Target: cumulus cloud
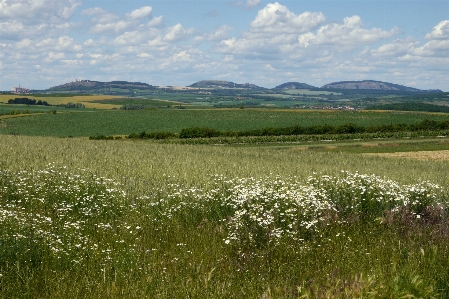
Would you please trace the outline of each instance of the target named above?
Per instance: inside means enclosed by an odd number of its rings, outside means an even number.
[[[192,28],[186,29],[179,23],[174,26],[168,28],[164,37],[163,38],[164,41],[171,42],[179,41],[187,38],[193,34],[194,33],[194,29]]]
[[[149,6],[145,6],[127,13],[122,17],[114,13],[109,12],[103,9],[98,7],[85,10],[81,13],[84,15],[92,16],[89,32],[93,34],[105,34],[109,35],[120,34],[131,31],[140,31],[149,28],[161,26],[163,22],[163,16],[152,17],[153,8]],[[144,21],[149,19],[151,21]]]
[[[292,12],[286,7],[276,2],[276,3],[267,5],[266,7],[259,11],[255,19],[250,23],[250,31],[255,33],[259,32],[268,33],[303,33],[313,29],[325,21],[325,16],[319,12],[313,13],[311,12],[307,12],[297,15]]]
[[[0,0],[0,18],[4,20],[10,19],[19,20],[26,23],[30,23],[43,21],[47,22],[56,23],[61,21],[70,19],[81,4],[81,2],[74,0]]]
[[[0,38],[7,40],[17,40],[21,38],[26,38],[48,36],[53,36],[61,32],[65,33],[73,27],[73,24],[68,22],[79,6],[80,2],[73,0],[8,0],[0,0]]]
[[[407,37],[409,38],[395,40],[391,43],[388,43],[380,46],[378,49],[370,51],[370,54],[376,57],[397,57],[403,55],[409,54],[415,47],[419,45],[418,41],[411,37]]]
[[[152,13],[152,7],[148,6],[145,6],[138,9],[132,11],[131,13],[127,14],[126,15],[127,18],[132,19],[140,19],[150,17]]]
[[[436,25],[431,32],[426,34],[425,38],[430,40],[421,46],[420,42],[411,37],[405,39],[397,40],[392,43],[382,45],[377,49],[371,51],[371,54],[376,57],[379,56],[393,56],[399,58],[403,61],[405,60],[409,61],[414,60],[418,60],[425,57],[432,58],[438,58],[449,59],[449,21],[445,20]]]
[[[333,23],[320,27],[316,34],[309,32],[298,37],[298,41],[302,46],[306,47],[310,45],[330,45],[342,47],[341,49],[357,47],[360,45],[370,44],[393,36],[399,34],[399,28],[394,28],[388,31],[383,30],[379,28],[374,28],[368,29],[364,28],[360,17],[356,15],[353,16],[345,18],[342,24]]]
[[[365,28],[360,17],[356,15],[344,18],[343,23],[331,23],[325,24],[326,17],[321,12],[305,12],[301,14],[296,14],[277,2],[268,5],[259,11],[255,19],[251,22],[248,30],[239,38],[235,37],[223,40],[213,48],[219,53],[245,56],[250,59],[279,59],[288,58],[298,60],[308,59],[314,61],[321,52],[329,50],[333,52],[346,52],[393,37],[399,33],[399,28],[394,28],[387,30],[376,28]]]
[[[425,38],[428,39],[432,40],[437,39],[449,39],[449,20],[445,20],[443,21],[442,21],[433,28],[432,32],[426,34]]]
[[[138,31],[130,31],[116,37],[111,43],[112,45],[117,46],[124,46],[139,45],[147,43],[148,41],[159,37],[159,31],[154,29],[150,30]]]

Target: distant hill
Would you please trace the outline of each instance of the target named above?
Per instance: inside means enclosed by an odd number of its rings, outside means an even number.
[[[274,89],[314,89],[318,88],[305,83],[293,82],[286,82],[288,83],[284,83],[275,87]]]
[[[155,88],[153,86],[145,83],[135,82],[119,81],[103,82],[88,80],[77,80],[72,82],[49,88],[45,91],[54,92],[79,92],[100,93],[104,93],[110,91],[114,91],[116,92],[122,90],[130,91],[131,90],[151,90]]]
[[[431,90],[427,91],[401,85],[385,82],[370,80],[365,80],[361,81],[343,81],[331,83],[325,85],[320,88],[325,89],[338,89],[361,90],[374,90],[391,91],[414,92],[443,92],[440,90]]]
[[[197,82],[187,87],[198,88],[214,88],[231,89],[235,88],[242,89],[261,89],[264,87],[260,87],[254,84],[247,83],[241,84],[236,83],[228,81],[212,80],[204,80]]]

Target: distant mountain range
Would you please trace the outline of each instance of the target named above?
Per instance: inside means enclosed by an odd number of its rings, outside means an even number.
[[[330,83],[325,85],[320,88],[305,83],[293,82],[289,82],[279,85],[274,88],[276,90],[303,89],[350,90],[362,90],[404,92],[443,92],[440,90],[423,90],[396,84],[385,82],[370,80],[364,80],[362,81],[343,81]],[[109,92],[113,93],[119,90],[132,92],[133,90],[146,91],[153,90],[159,87],[150,85],[146,83],[136,82],[119,81],[103,82],[87,80],[76,80],[76,81],[49,88],[45,91],[52,92],[78,92],[101,93],[107,94]],[[228,89],[249,89],[253,90],[266,88],[258,86],[254,84],[247,83],[241,84],[228,81],[212,80],[202,80],[188,86],[189,88]]]
[[[210,80],[203,80],[193,84],[188,86],[188,87],[195,88],[217,88],[230,89],[234,88],[245,89],[260,89],[264,87],[262,87],[256,86],[258,85],[248,83],[240,84],[228,81]]]
[[[320,88],[325,89],[346,89],[359,90],[357,89],[364,90],[374,90],[393,91],[416,92],[424,92],[426,91],[414,88],[396,84],[385,82],[370,80],[364,80],[362,81],[343,81],[331,83],[325,85]],[[442,92],[439,90],[432,90],[435,92]]]
[[[45,91],[70,92],[83,91],[96,92],[100,92],[104,93],[113,89],[128,89],[151,90],[155,88],[155,87],[146,83],[136,82],[118,81],[104,82],[88,80],[77,80],[72,82],[49,88]]]

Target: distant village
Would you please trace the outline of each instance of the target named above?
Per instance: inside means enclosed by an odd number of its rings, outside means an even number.
[[[20,87],[20,84],[19,87],[13,87],[12,89],[12,93],[17,94],[28,94],[33,90],[31,90],[27,88]]]

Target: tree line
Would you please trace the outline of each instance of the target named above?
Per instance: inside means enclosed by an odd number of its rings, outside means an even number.
[[[20,98],[10,99],[8,100],[8,104],[19,104],[32,105],[51,106],[47,101],[37,100],[28,98],[24,97],[26,98]],[[59,104],[55,106],[66,108],[85,108],[85,105],[81,103],[76,103],[70,102],[66,104]]]
[[[48,102],[40,100],[36,101],[35,99],[31,99],[24,97],[26,98],[20,98],[10,99],[8,100],[8,104],[18,104],[35,105],[50,106],[50,104],[48,104]]]
[[[426,119],[415,124],[396,124],[364,126],[360,126],[350,123],[339,125],[329,125],[303,126],[298,125],[289,127],[278,128],[268,127],[260,129],[248,130],[222,131],[206,127],[193,127],[182,129],[180,133],[164,132],[149,132],[133,133],[127,136],[132,139],[150,139],[185,138],[201,138],[224,137],[240,137],[263,136],[277,136],[300,135],[315,135],[338,134],[380,133],[410,132],[431,131],[440,131],[449,129],[449,121],[438,121]]]

